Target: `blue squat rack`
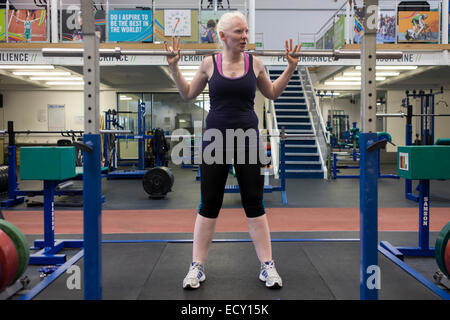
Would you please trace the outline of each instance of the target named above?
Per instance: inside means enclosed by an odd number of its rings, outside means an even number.
[[[28,134],[33,133],[54,133],[52,132],[19,131],[14,131],[14,125],[13,121],[8,121],[8,161],[8,199],[0,202],[0,208],[8,208],[25,202],[25,196],[43,196],[45,193],[45,186],[43,190],[21,190],[18,188],[17,177],[16,159],[17,149],[15,141],[15,134],[22,133]],[[58,187],[59,184],[68,181],[66,180],[62,181],[59,181],[55,188],[54,195],[81,195],[83,190],[66,190]],[[70,180],[78,179],[81,177],[77,176]],[[60,134],[64,132],[56,132]],[[75,133],[82,133],[80,131]]]
[[[431,89],[428,94],[423,91],[416,92],[415,90],[411,93],[406,90],[406,97],[402,102],[402,107],[407,108],[406,120],[405,143],[407,145],[413,145],[413,143],[420,143],[423,145],[430,145],[434,143],[434,121],[436,116],[447,116],[445,115],[435,115],[435,95],[443,93],[443,86],[440,91],[434,93]],[[412,116],[420,116],[420,142],[413,142],[412,127]],[[419,197],[412,192],[412,181],[408,179],[405,179],[405,198],[419,203]],[[421,103],[419,115],[413,115],[413,107],[410,103],[410,98],[417,99],[415,98],[420,98]],[[419,138],[419,133],[415,135]],[[419,190],[420,186],[416,188]]]
[[[145,168],[145,141],[153,138],[153,135],[146,134],[145,115],[145,104],[141,99],[138,103],[138,122],[137,135],[116,135],[115,139],[120,140],[138,140],[138,162],[137,167],[129,170],[117,170],[118,165],[116,162],[116,147],[112,148],[112,151],[108,149],[109,140],[113,138],[105,134],[104,152],[105,156],[105,166],[112,168],[107,175],[107,179],[138,179],[143,177],[147,171]],[[118,114],[114,112],[105,112],[105,128],[108,130],[119,129]],[[155,159],[155,167],[164,166],[163,160],[157,152]],[[158,149],[159,141],[156,141],[156,148]],[[112,160],[109,159],[110,152],[112,152]],[[129,163],[124,165],[130,165]]]

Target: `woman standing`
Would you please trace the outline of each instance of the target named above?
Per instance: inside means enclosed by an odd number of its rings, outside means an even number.
[[[226,129],[255,130],[259,136],[257,115],[254,111],[254,100],[257,87],[266,98],[273,100],[277,99],[285,89],[298,63],[298,59],[288,54],[300,51],[300,46],[292,47],[292,39],[285,44],[288,66],[278,79],[272,83],[262,63],[258,58],[244,52],[248,41],[248,27],[245,17],[242,13],[235,11],[224,14],[218,22],[217,31],[222,47],[221,54],[205,57],[193,79],[189,84],[183,77],[178,66],[180,56],[180,39],[176,42],[172,37],[172,46],[165,45],[167,51],[177,53],[174,57],[167,57],[170,72],[183,99],[188,100],[195,99],[208,83],[210,99],[210,110],[206,120],[206,130],[216,129],[224,133]],[[264,177],[261,173],[261,164],[249,162],[249,145],[245,143],[231,150],[222,150],[234,159],[236,175],[240,190],[243,207],[247,217],[248,228],[260,263],[259,278],[268,288],[282,288],[282,280],[277,271],[273,260],[269,227],[263,202]],[[204,267],[209,247],[214,235],[217,218],[222,204],[225,186],[229,170],[230,163],[218,163],[208,164],[204,162],[200,165],[201,187],[201,201],[195,224],[193,242],[193,258],[188,273],[183,282],[183,288],[190,289],[198,288],[206,278]],[[243,149],[246,157],[245,163],[236,163],[236,157]],[[203,150],[209,144],[204,135]]]

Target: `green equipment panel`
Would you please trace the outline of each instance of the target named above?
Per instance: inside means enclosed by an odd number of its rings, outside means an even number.
[[[398,146],[398,166],[397,175],[404,178],[412,180],[431,180],[450,179],[450,146],[436,145],[432,145],[428,146]]]
[[[67,147],[20,147],[20,180],[62,180],[74,177],[76,174],[76,156],[75,147],[71,146]]]

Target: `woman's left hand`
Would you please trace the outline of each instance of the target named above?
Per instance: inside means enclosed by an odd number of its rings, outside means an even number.
[[[285,46],[286,58],[287,60],[289,65],[297,66],[298,62],[298,57],[294,57],[289,54],[292,53],[296,53],[300,51],[302,45],[300,44],[296,45],[293,49],[293,42],[292,38],[290,38],[288,43],[288,40],[285,41]]]

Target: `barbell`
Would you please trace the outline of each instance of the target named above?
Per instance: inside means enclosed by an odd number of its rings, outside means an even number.
[[[22,131],[11,131],[12,133],[17,134],[63,134],[61,135],[68,134],[82,134],[85,132],[80,130],[76,131],[72,130],[54,131],[40,131],[28,130],[24,130]],[[130,130],[102,130],[104,129],[98,131],[102,134],[129,134],[133,132]],[[3,135],[11,133],[7,130],[0,130],[0,135]]]
[[[381,118],[382,117],[400,117],[402,118],[408,116],[406,113],[401,112],[399,113],[377,113],[376,116]],[[410,116],[417,117],[424,117],[428,116],[441,117],[450,116],[450,114],[414,114]]]
[[[361,50],[303,50],[299,52],[290,53],[290,56],[297,57],[322,57],[331,58],[335,60],[344,59],[360,59],[361,55]],[[121,49],[119,46],[112,49],[105,48],[99,49],[99,53],[100,57],[114,57],[119,58],[124,55],[141,56],[164,56],[168,57],[177,55],[175,53],[162,50],[156,50],[138,49],[134,50],[126,49]],[[84,52],[84,48],[43,48],[42,53],[44,57],[82,57]],[[181,55],[196,56],[202,56],[216,54],[222,51],[218,49],[204,49],[200,50],[181,50]],[[376,52],[376,58],[381,59],[401,59],[403,56],[403,52],[399,51],[380,50]],[[275,56],[282,57],[286,55],[286,51],[266,50],[247,50],[246,53],[258,56]]]

